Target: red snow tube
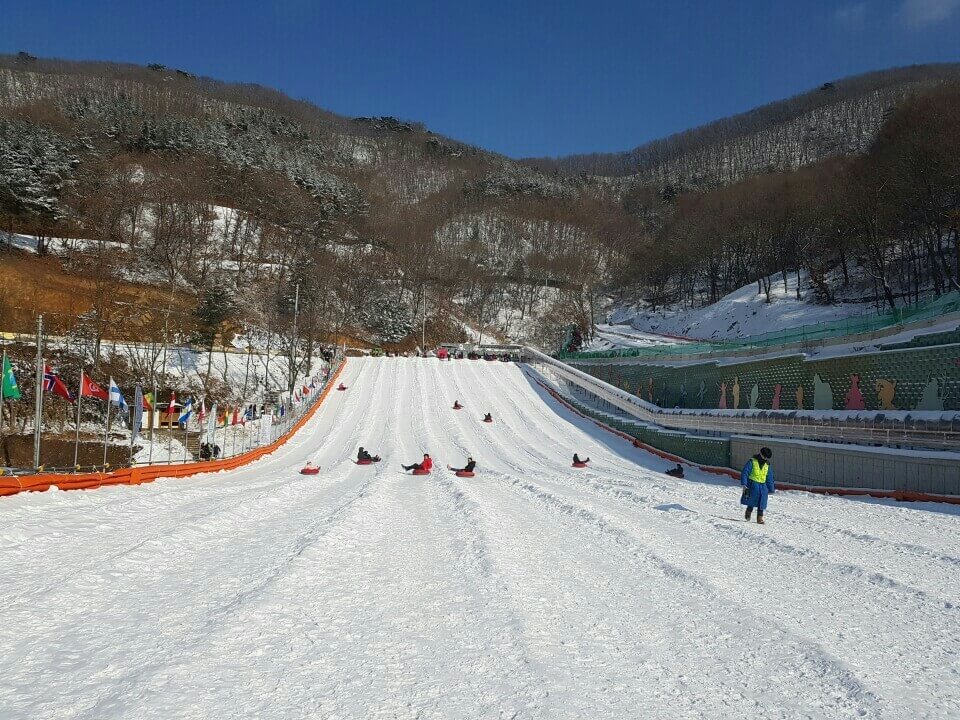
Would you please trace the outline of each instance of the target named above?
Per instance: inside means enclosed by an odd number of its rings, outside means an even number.
[[[430,474],[430,470],[418,469],[414,469],[412,472],[413,475],[428,475]]]
[[[307,475],[317,475],[321,469],[318,467],[305,467],[300,470],[300,474]]]
[[[483,422],[487,423],[491,423],[494,421],[491,419],[484,419]]]
[[[337,388],[338,391],[344,391],[348,388],[346,386],[341,383]]]
[[[452,409],[457,410],[459,410],[463,408],[463,406],[459,405],[456,405],[452,406]]]
[[[461,470],[455,472],[455,476],[463,478],[471,478],[475,476],[475,472],[469,471],[465,471]]]
[[[577,468],[586,468],[588,463],[582,462],[578,463],[572,463],[572,467]]]
[[[365,460],[359,460],[355,461],[355,464],[360,465],[370,465],[374,463],[376,461],[368,459],[363,459]]]

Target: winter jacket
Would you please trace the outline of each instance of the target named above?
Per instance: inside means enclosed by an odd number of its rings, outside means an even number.
[[[426,456],[420,464],[420,470],[431,471],[433,464],[432,458]]]
[[[746,464],[741,474],[741,484],[745,491],[741,497],[741,504],[764,511],[767,506],[768,495],[775,492],[774,473],[769,463],[759,456],[754,456]]]
[[[471,460],[464,466],[463,471],[466,472],[473,472],[476,466],[476,462]]]

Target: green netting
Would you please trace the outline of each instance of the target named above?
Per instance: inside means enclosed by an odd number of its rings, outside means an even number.
[[[960,292],[953,292],[929,302],[881,314],[867,314],[838,321],[808,325],[737,339],[688,343],[640,348],[625,348],[603,351],[568,353],[560,353],[557,357],[561,359],[598,359],[628,357],[664,357],[680,355],[724,355],[736,351],[754,348],[765,348],[790,344],[822,341],[835,338],[872,332],[905,324],[939,317],[954,312],[960,312]]]

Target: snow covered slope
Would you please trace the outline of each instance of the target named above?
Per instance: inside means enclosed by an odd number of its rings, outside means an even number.
[[[720,339],[739,338],[796,327],[838,320],[873,312],[873,306],[856,303],[829,305],[817,305],[809,301],[796,299],[797,275],[789,275],[785,286],[781,275],[774,275],[771,287],[771,302],[767,303],[765,293],[759,292],[756,282],[745,286],[725,296],[712,305],[690,310],[665,309],[654,312],[647,309],[620,308],[609,315],[613,327],[603,329],[625,332],[616,325],[628,325],[637,330],[654,333],[680,335],[698,339]],[[801,274],[801,289],[808,288],[807,274]],[[618,346],[628,347],[635,346],[625,342]],[[802,295],[808,295],[810,291],[802,290]],[[607,349],[599,345],[596,349]]]
[[[0,716],[6,720],[148,718],[726,718],[948,718],[960,713],[960,520],[954,508],[839,499],[790,492],[772,496],[767,526],[743,523],[737,486],[692,470],[686,482],[662,475],[666,463],[568,413],[532,385],[519,367],[497,363],[382,358],[349,361],[342,377],[349,391],[333,394],[304,431],[271,457],[231,473],[86,492],[28,494],[0,500],[0,596],[5,620],[0,627]],[[440,467],[472,453],[479,463],[476,479],[460,480],[442,468],[426,478],[401,475],[399,463],[412,461],[430,451]],[[350,460],[360,444],[386,457],[381,465],[358,467]],[[570,469],[573,451],[593,457],[590,470]],[[317,478],[297,474],[308,458],[323,466]],[[496,422],[479,422],[489,410]],[[467,407],[449,410],[455,398]]]

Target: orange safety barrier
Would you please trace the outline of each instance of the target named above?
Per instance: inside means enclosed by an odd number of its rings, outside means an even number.
[[[60,474],[56,473],[18,476],[0,476],[0,497],[28,491],[35,492],[47,491],[52,485],[61,490],[89,489],[122,484],[137,485],[154,481],[159,478],[177,478],[225,470],[231,470],[251,463],[273,452],[283,445],[309,421],[332,389],[346,362],[346,358],[331,377],[315,403],[286,433],[270,444],[227,459],[213,461],[184,463],[173,465],[153,465],[121,469],[110,472],[98,472],[71,474]]]
[[[799,491],[828,495],[849,496],[864,496],[908,502],[934,502],[952,504],[960,504],[960,497],[949,495],[938,495],[912,491],[896,490],[892,491],[797,485],[777,482],[776,486],[778,490]],[[556,400],[573,413],[595,424],[599,427],[630,442],[636,447],[673,462],[685,463],[708,473],[727,476],[739,481],[740,474],[732,469],[713,466],[698,465],[678,456],[660,450],[644,443],[581,412],[569,403],[558,393],[538,379],[532,378]]]

